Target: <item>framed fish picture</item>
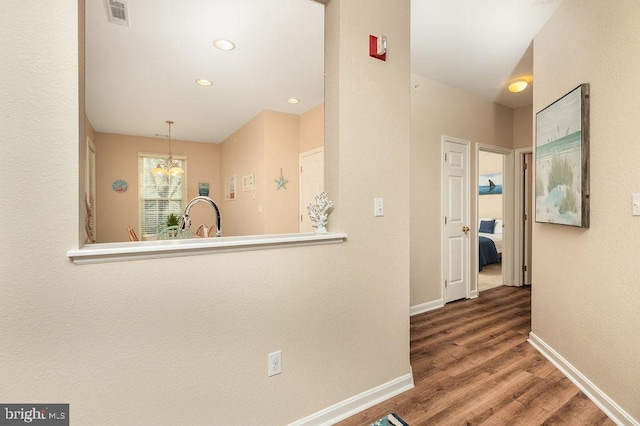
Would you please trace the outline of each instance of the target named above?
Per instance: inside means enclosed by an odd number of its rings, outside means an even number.
[[[590,216],[589,189],[589,83],[582,84],[536,114],[535,179],[535,221],[540,223],[560,224],[588,229]]]
[[[490,174],[483,174],[479,176],[479,195],[493,195],[502,194],[503,180],[502,173],[494,173]]]

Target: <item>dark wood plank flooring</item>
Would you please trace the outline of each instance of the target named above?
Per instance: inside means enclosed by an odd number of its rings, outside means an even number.
[[[338,423],[342,426],[366,425],[394,411],[411,426],[431,425],[615,425],[609,418],[558,370],[527,342],[531,318],[531,289],[502,286],[481,292],[480,298],[449,303],[444,308],[411,317],[410,349],[415,388]]]

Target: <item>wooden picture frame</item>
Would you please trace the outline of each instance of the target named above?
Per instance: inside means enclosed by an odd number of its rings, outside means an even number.
[[[536,114],[535,177],[535,219],[537,223],[559,224],[589,229],[590,213],[589,158],[589,143],[590,139],[589,124],[589,84],[585,82]]]

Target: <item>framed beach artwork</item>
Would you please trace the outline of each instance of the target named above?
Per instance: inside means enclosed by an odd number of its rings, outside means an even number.
[[[589,84],[582,84],[536,114],[536,146],[535,191],[535,222],[566,225],[588,229],[590,208],[589,201]]]
[[[503,180],[502,173],[495,173],[491,174],[483,174],[479,176],[478,185],[479,183],[479,195],[485,195],[502,194]]]

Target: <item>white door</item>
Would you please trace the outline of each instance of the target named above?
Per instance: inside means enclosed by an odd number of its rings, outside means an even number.
[[[469,297],[470,253],[469,219],[470,215],[469,166],[469,141],[443,136],[444,163],[443,174],[443,180],[444,240],[443,258],[444,262],[444,303],[464,298]]]
[[[299,202],[300,222],[299,231],[303,233],[315,231],[308,216],[307,206],[315,201],[314,197],[324,191],[324,154],[323,147],[300,153],[299,165],[300,163],[299,176],[300,187]]]

